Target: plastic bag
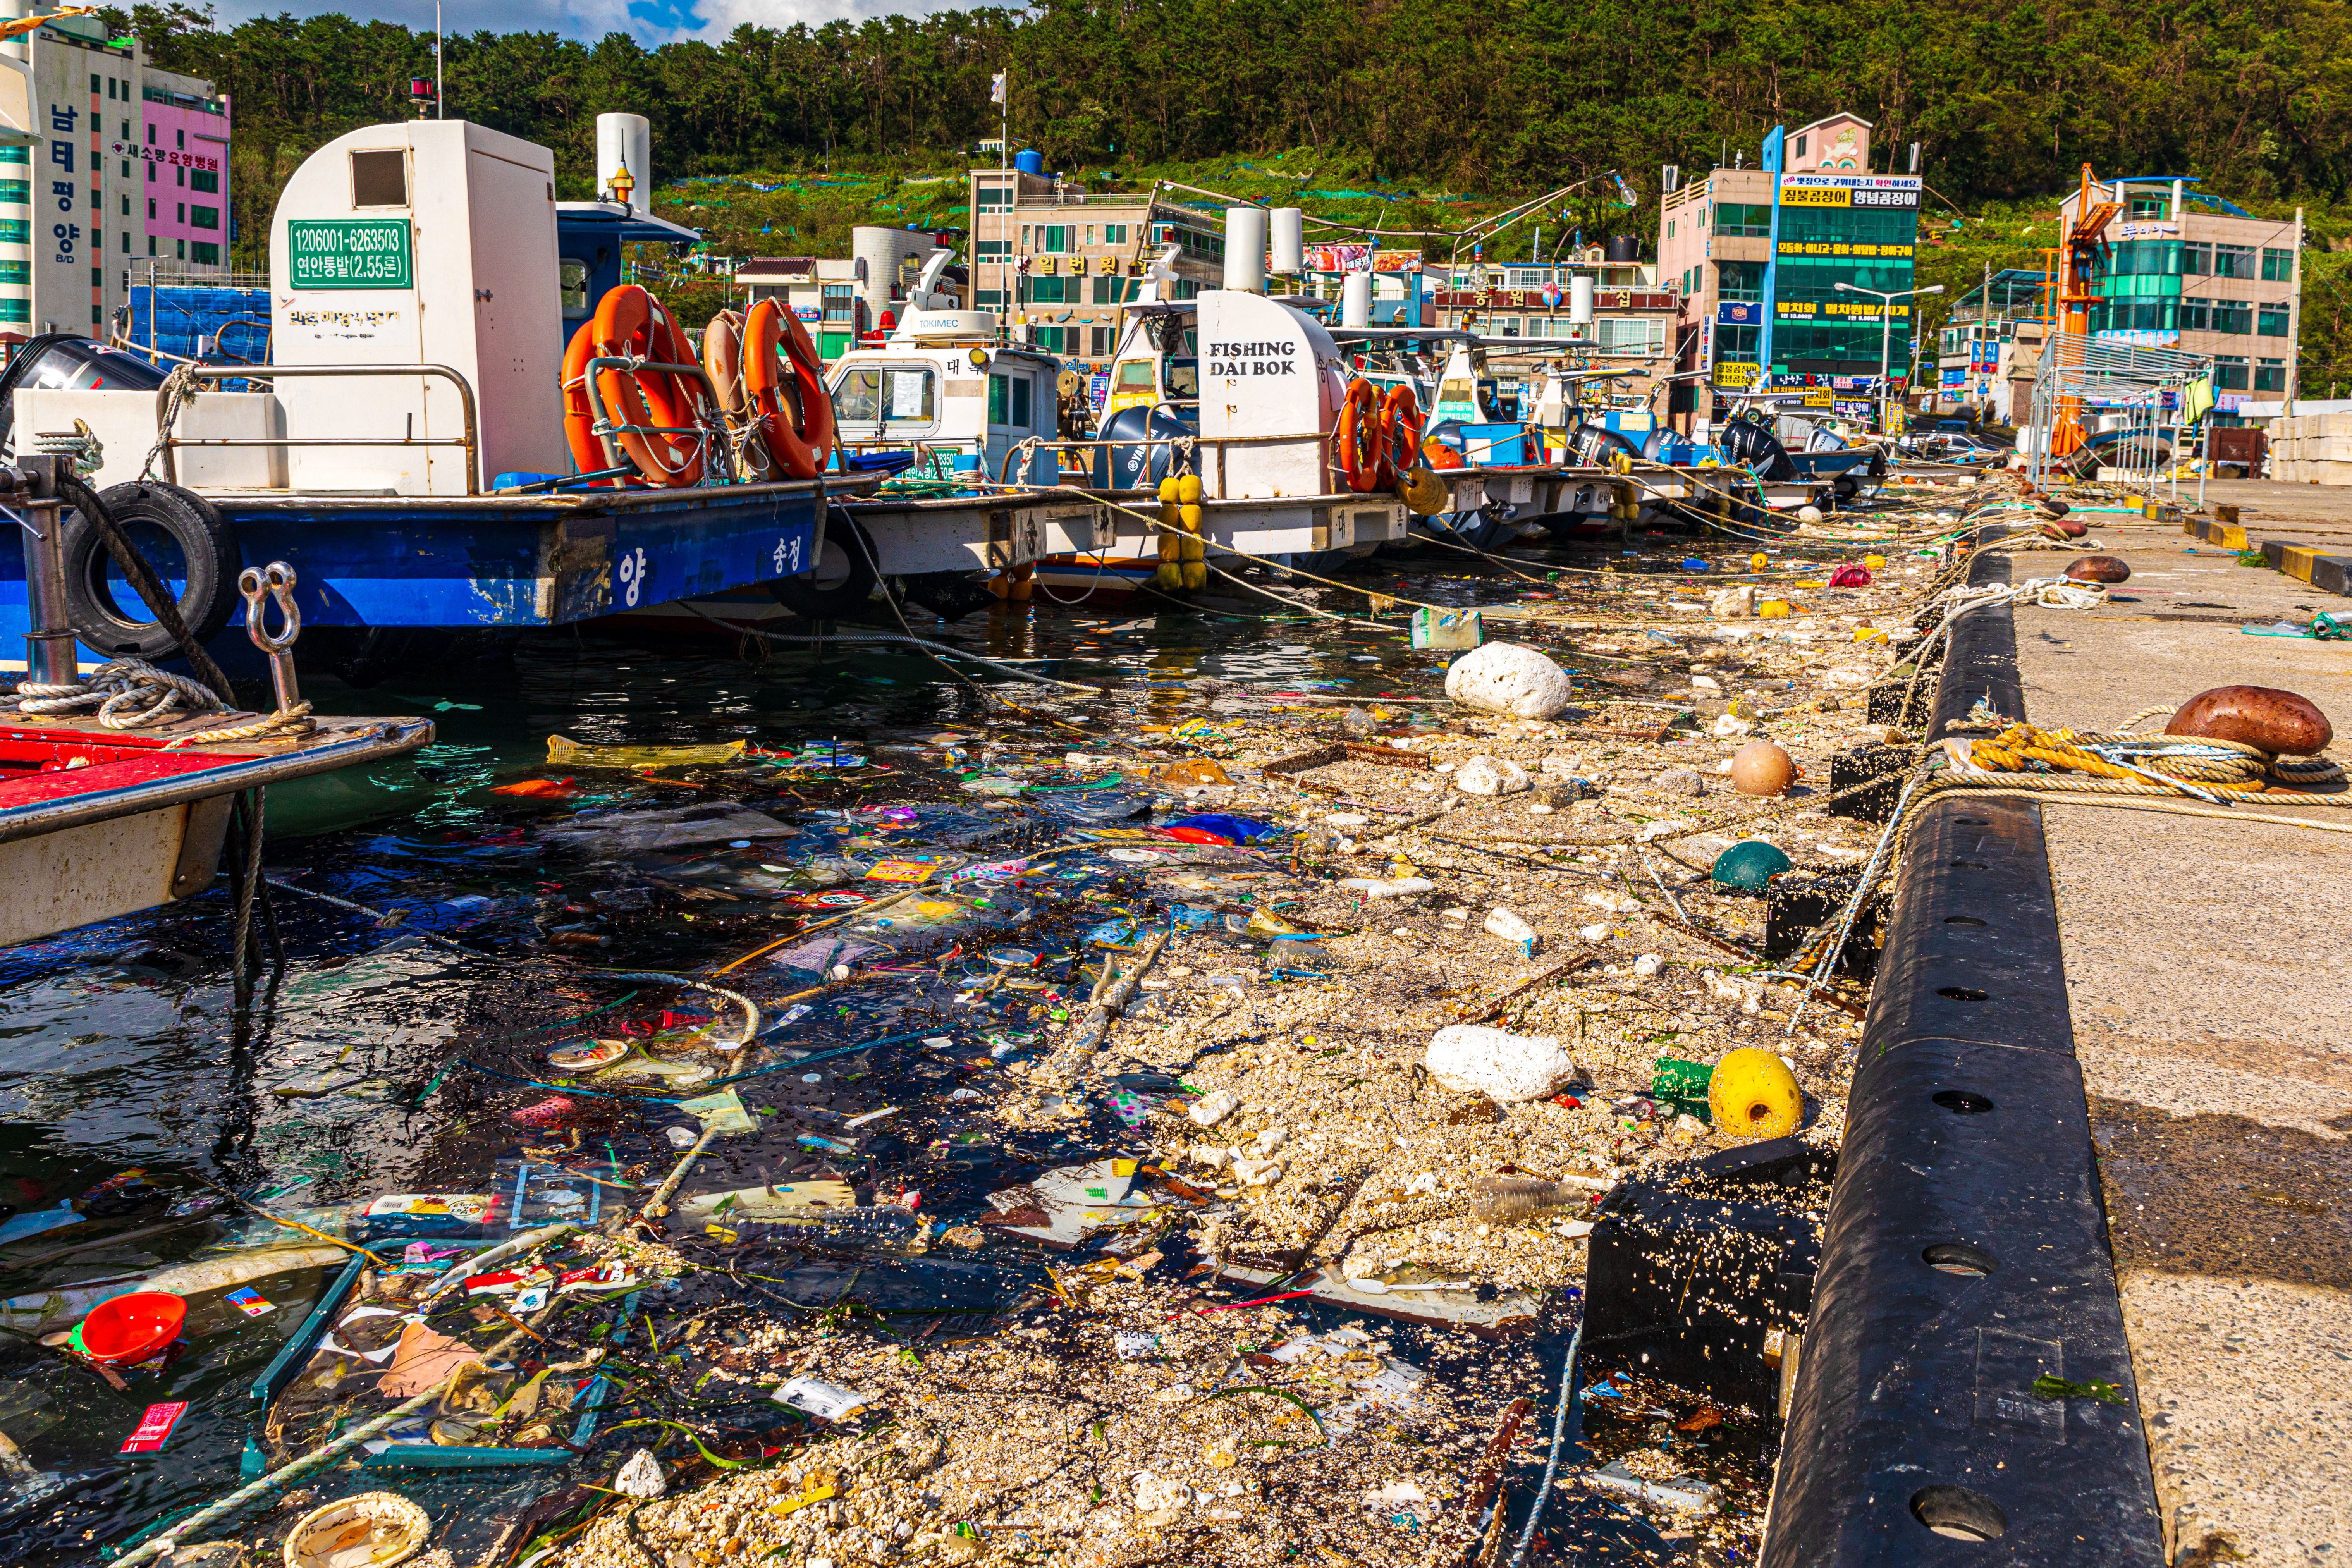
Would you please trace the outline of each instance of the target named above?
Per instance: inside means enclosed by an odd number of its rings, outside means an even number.
[[[582,744],[559,734],[551,734],[548,742],[548,763],[569,766],[640,769],[681,765],[719,763],[739,760],[745,754],[746,743],[740,740],[720,744],[667,746],[631,745],[613,746]]]

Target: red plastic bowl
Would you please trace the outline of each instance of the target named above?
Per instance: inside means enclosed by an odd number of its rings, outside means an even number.
[[[83,1352],[93,1360],[111,1364],[131,1364],[152,1357],[178,1337],[188,1312],[185,1300],[169,1292],[142,1291],[112,1298],[93,1308],[80,1325]]]

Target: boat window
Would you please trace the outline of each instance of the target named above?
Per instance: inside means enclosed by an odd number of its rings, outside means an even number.
[[[404,149],[372,151],[354,151],[350,155],[353,207],[405,207],[408,204],[405,155]]]
[[[560,278],[561,304],[564,310],[573,312],[584,311],[588,306],[587,291],[590,269],[589,265],[583,258],[563,258],[561,262]]]
[[[1200,395],[1198,361],[1191,358],[1171,358],[1166,362],[1168,396],[1172,399],[1184,400],[1197,399]]]
[[[881,372],[886,418],[889,423],[929,424],[934,420],[934,375],[929,368],[890,368]]]
[[[856,368],[846,372],[834,389],[833,395],[837,418],[844,423],[873,423],[879,419],[880,370],[871,368]]]
[[[1440,388],[1439,404],[1452,404],[1475,405],[1475,395],[1472,382],[1465,378],[1446,378]]]
[[[990,377],[989,425],[1025,428],[1031,426],[1033,382],[1027,374],[996,374]]]
[[[1115,392],[1151,391],[1156,389],[1155,365],[1151,361],[1127,361],[1118,364]]]

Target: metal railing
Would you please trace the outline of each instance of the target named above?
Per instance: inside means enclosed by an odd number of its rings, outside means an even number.
[[[165,482],[178,484],[174,452],[180,447],[267,448],[352,447],[463,447],[466,454],[466,496],[482,495],[478,410],[474,391],[463,374],[451,367],[434,364],[340,366],[320,365],[212,366],[182,364],[176,372],[202,381],[247,380],[274,382],[284,376],[430,376],[446,379],[457,386],[463,414],[464,436],[442,437],[288,437],[186,438],[172,435],[168,426],[163,431],[162,456]]]

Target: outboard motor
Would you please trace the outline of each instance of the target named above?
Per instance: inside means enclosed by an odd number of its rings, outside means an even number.
[[[1190,459],[1181,460],[1171,441],[1193,436],[1195,431],[1160,408],[1138,405],[1120,410],[1104,423],[1099,438],[1109,445],[1097,449],[1094,460],[1092,484],[1100,489],[1151,489],[1171,473],[1190,470]]]
[[[1797,471],[1781,442],[1764,421],[1745,415],[1731,419],[1719,435],[1717,444],[1727,460],[1749,468],[1761,479],[1777,483],[1795,479]]]

